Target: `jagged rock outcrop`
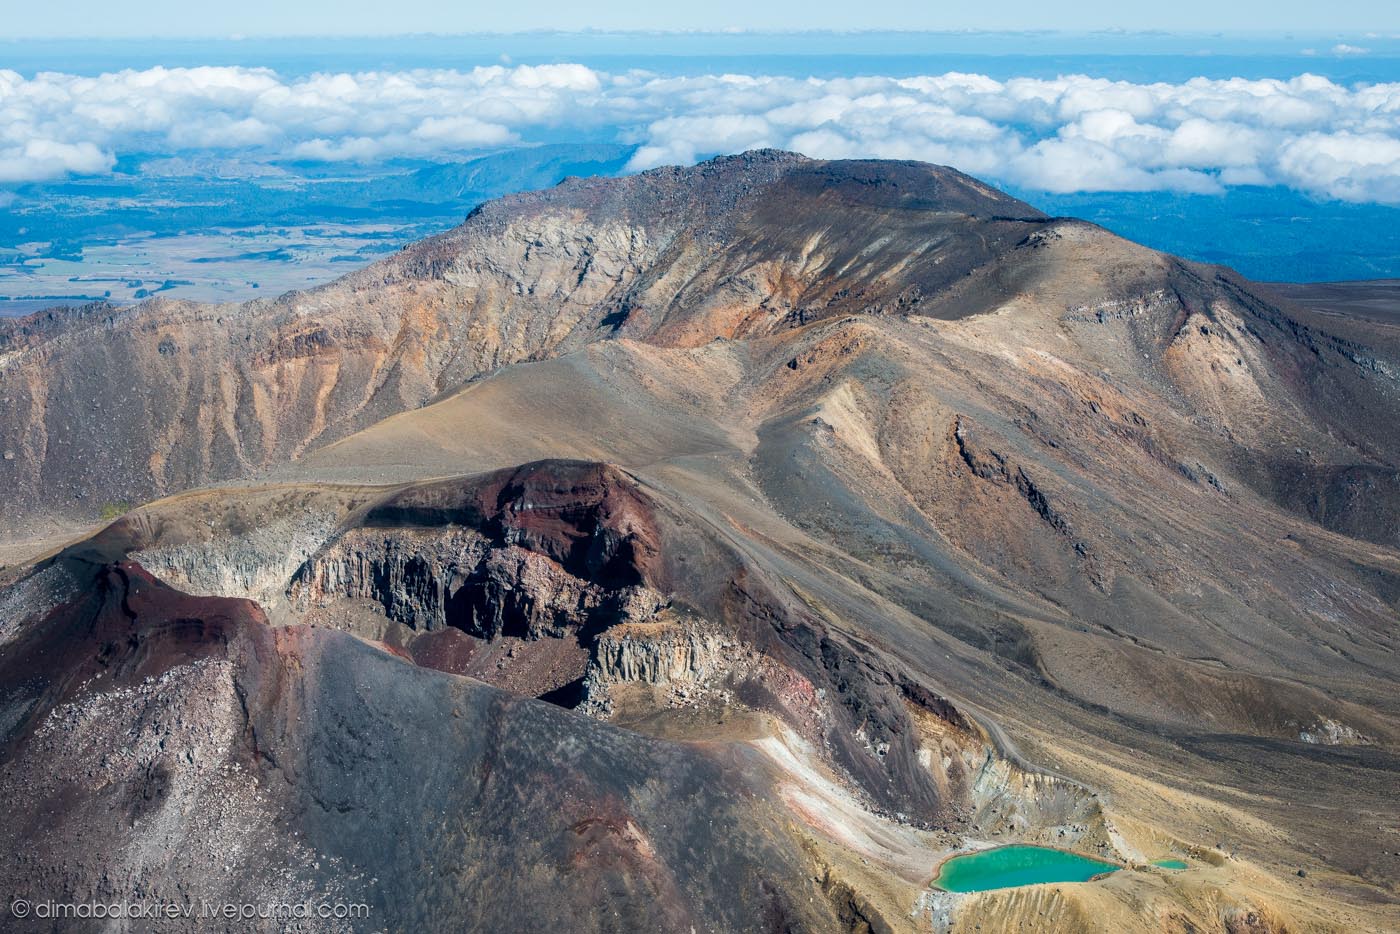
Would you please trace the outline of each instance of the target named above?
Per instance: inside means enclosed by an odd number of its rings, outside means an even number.
[[[289,597],[298,612],[337,598],[363,599],[379,604],[387,618],[425,632],[448,625],[485,639],[508,635],[530,638],[559,637],[582,630],[597,630],[628,620],[649,618],[666,602],[664,596],[642,585],[607,587],[573,575],[552,558],[513,544],[497,548],[475,531],[451,529],[441,533],[402,531],[359,530],[343,535],[308,561],[292,580]]]
[[[613,713],[613,689],[637,685],[664,690],[671,704],[697,705],[703,702],[722,702],[729,697],[729,689],[755,673],[756,663],[751,650],[718,628],[701,621],[671,618],[658,621],[618,625],[599,633],[592,646],[589,666],[581,686],[582,698],[579,709],[605,719]]]
[[[596,684],[635,682],[657,685],[679,683],[700,683],[712,679],[735,661],[738,643],[718,632],[708,631],[700,627],[673,623],[619,625],[600,635],[597,641],[590,676]]]
[[[134,550],[142,565],[165,583],[191,592],[214,596],[243,597],[255,600],[267,608],[282,603],[288,583],[307,559],[325,544],[335,532],[338,516],[329,510],[281,517],[255,530],[244,527],[226,530],[221,534],[194,542],[163,542],[159,545]]]
[[[373,505],[356,527],[344,531],[306,560],[290,581],[289,598],[298,611],[342,597],[377,602],[389,619],[424,632],[449,625],[487,640],[502,635],[534,637],[596,632],[617,623],[651,618],[662,605],[656,535],[648,506],[625,474],[607,466],[563,461],[538,463],[472,480],[417,488]]]

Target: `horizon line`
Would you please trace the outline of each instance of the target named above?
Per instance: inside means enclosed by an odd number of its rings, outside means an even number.
[[[566,29],[541,27],[532,29],[433,32],[415,31],[399,33],[321,33],[317,32],[141,35],[68,35],[46,34],[0,35],[0,42],[79,42],[112,43],[161,41],[182,42],[225,42],[303,40],[353,41],[360,40],[529,38],[536,37],[589,38],[646,36],[651,37],[688,37],[730,39],[738,37],[841,37],[846,36],[889,37],[997,37],[1091,39],[1151,38],[1220,39],[1271,41],[1350,38],[1374,42],[1400,42],[1400,29],[1366,30],[1175,30],[1159,28],[1136,29],[1105,27],[1078,30],[969,28],[951,29],[913,28],[905,29],[880,27],[785,29],[730,27],[714,28],[613,28],[593,27]]]

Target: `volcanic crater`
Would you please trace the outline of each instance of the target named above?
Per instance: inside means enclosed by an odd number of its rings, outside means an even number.
[[[236,306],[153,300],[128,309],[97,305],[0,322],[0,525],[11,540],[0,577],[0,793],[19,805],[0,831],[4,890],[100,901],[161,895],[233,903],[332,898],[367,904],[369,921],[319,920],[319,930],[1074,931],[1375,931],[1400,928],[1400,628],[1400,362],[1395,315],[1355,312],[1336,293],[1277,288],[1141,247],[1083,221],[1051,217],[951,168],[906,162],[826,161],[764,150],[616,179],[580,179],[482,204],[460,226],[320,288]],[[1126,869],[1093,880],[957,893],[932,884],[948,857],[1010,843],[1048,846]]]

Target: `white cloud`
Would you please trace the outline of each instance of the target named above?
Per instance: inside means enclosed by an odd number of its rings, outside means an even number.
[[[0,182],[12,182],[59,178],[74,174],[99,174],[110,170],[115,162],[114,157],[88,142],[68,143],[41,138],[32,138],[17,146],[0,146]]]
[[[469,116],[451,116],[447,117],[427,117],[411,132],[411,136],[432,146],[442,146],[468,148],[495,145],[515,141],[517,137],[505,126],[480,120]]]
[[[1287,142],[1278,155],[1278,173],[1285,183],[1320,191],[1344,200],[1400,203],[1400,139],[1380,134],[1361,135],[1344,132],[1335,134],[1313,133]]]
[[[646,136],[648,143],[640,148],[632,160],[631,168],[642,168],[671,163],[692,163],[702,154],[717,152],[734,152],[777,145],[777,136],[771,124],[761,116],[742,114],[723,114],[712,116],[667,117],[650,124]]]
[[[1234,184],[1284,185],[1331,198],[1400,203],[1400,84],[1343,86],[1310,74],[1285,80],[1193,79],[1179,83],[1135,83],[1076,75],[1005,80],[963,73],[897,78],[876,76],[821,79],[742,74],[667,76],[638,71],[608,73],[575,64],[504,66],[471,69],[318,74],[290,81],[267,69],[226,67],[158,68],[85,77],[45,72],[31,78],[0,70],[0,183],[109,172],[119,153],[186,158],[198,153],[236,165],[289,159],[372,162],[393,156],[440,158],[516,142],[611,138],[638,144],[633,170],[759,146],[789,147],[817,157],[890,157],[939,161],[991,179],[1046,190],[1146,190],[1217,191]]]
[[[1198,117],[1191,117],[1184,120],[1171,130],[1161,156],[1164,163],[1195,169],[1249,168],[1257,165],[1268,149],[1268,135],[1248,126],[1226,120],[1214,121]]]

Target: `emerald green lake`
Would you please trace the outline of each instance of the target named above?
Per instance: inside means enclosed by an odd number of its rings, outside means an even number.
[[[935,886],[946,891],[964,893],[1044,883],[1063,882],[1082,882],[1102,873],[1115,871],[1121,868],[1117,864],[1049,848],[1030,845],[1011,845],[955,857],[944,862],[934,882]]]
[[[1184,870],[1189,868],[1189,864],[1181,859],[1165,859],[1153,860],[1152,865],[1163,868],[1174,870]]]

